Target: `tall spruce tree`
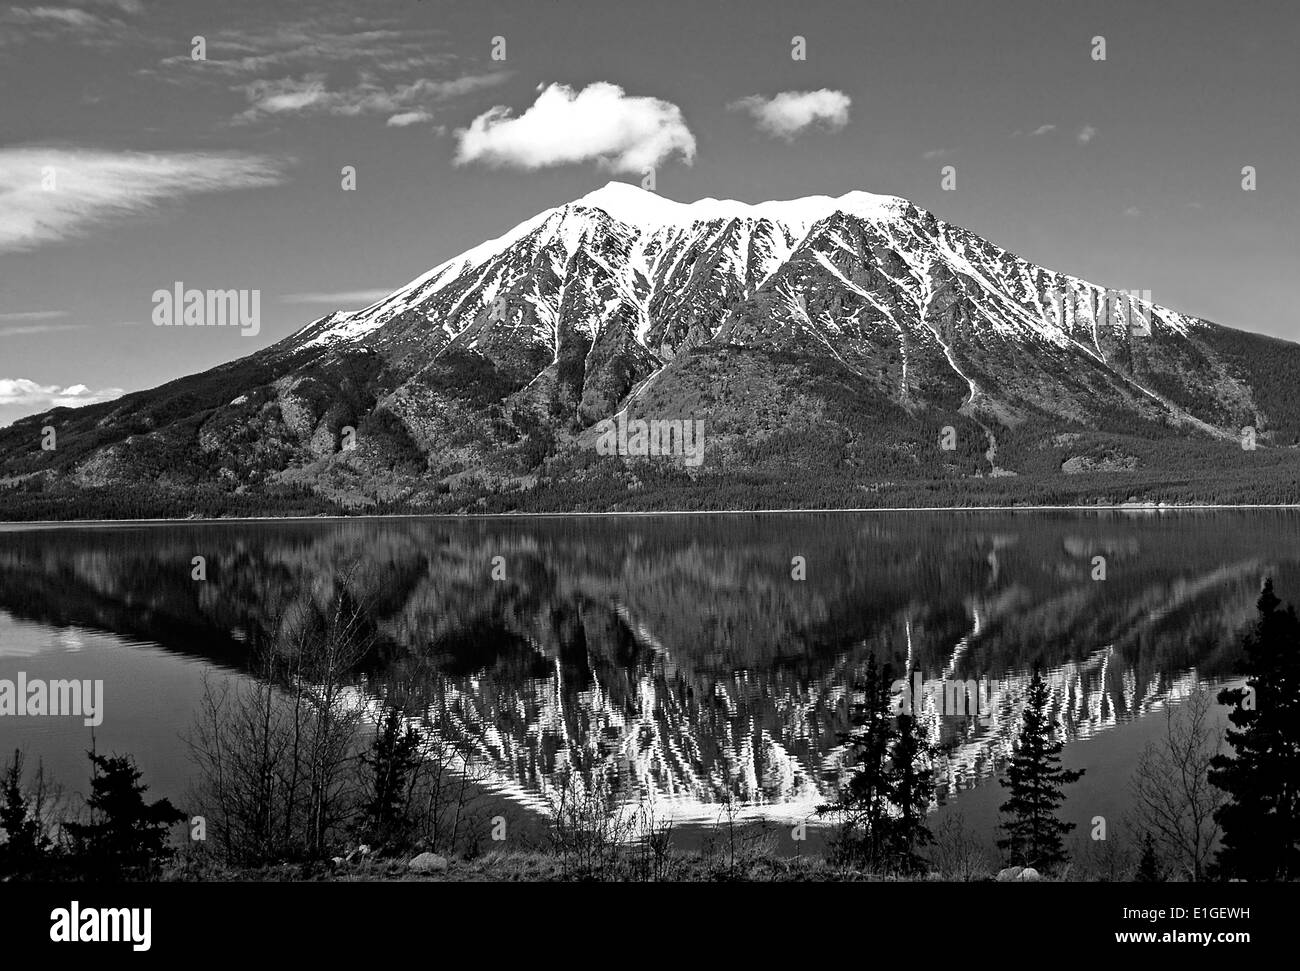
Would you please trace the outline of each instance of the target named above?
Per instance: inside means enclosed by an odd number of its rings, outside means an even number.
[[[840,862],[877,870],[885,864],[889,838],[886,825],[890,814],[891,786],[889,756],[894,734],[891,713],[889,666],[879,667],[873,654],[868,660],[860,688],[864,697],[851,716],[853,730],[839,736],[854,754],[854,772],[833,803],[818,806],[818,815],[834,814],[841,820],[840,831],[832,850]]]
[[[1210,782],[1229,793],[1230,799],[1214,816],[1222,828],[1221,845],[1215,864],[1219,877],[1253,880],[1292,880],[1300,878],[1300,623],[1292,606],[1284,607],[1266,578],[1257,602],[1259,618],[1244,640],[1244,657],[1239,670],[1248,677],[1244,688],[1226,689],[1219,694],[1219,703],[1234,706],[1228,717],[1233,727],[1225,733],[1234,753],[1218,755],[1211,761]]]
[[[818,814],[835,814],[842,821],[834,849],[840,861],[878,872],[915,872],[925,867],[918,850],[932,840],[925,821],[935,789],[932,765],[935,750],[927,740],[924,726],[909,714],[894,715],[892,709],[890,666],[878,666],[874,656],[870,657],[860,687],[864,699],[851,716],[854,730],[840,737],[854,754],[854,772],[833,803],[817,807]]]
[[[934,840],[925,822],[935,790],[935,784],[932,764],[936,749],[929,743],[925,728],[914,714],[898,715],[890,762],[890,800],[897,813],[887,823],[891,844],[889,852],[897,868],[903,872],[914,873],[924,869],[925,864],[918,851]]]
[[[1007,835],[996,843],[1006,854],[1010,864],[1045,870],[1055,867],[1067,859],[1061,838],[1074,828],[1074,824],[1061,821],[1055,814],[1064,799],[1063,786],[1074,783],[1084,774],[1084,770],[1067,770],[1060,767],[1060,754],[1064,744],[1053,737],[1058,723],[1048,715],[1049,691],[1036,667],[1030,685],[1020,733],[1005,777],[999,781],[1011,794],[999,811],[1009,819],[999,827]]]

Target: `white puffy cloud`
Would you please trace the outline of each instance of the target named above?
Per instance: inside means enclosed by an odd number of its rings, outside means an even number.
[[[267,157],[234,153],[143,153],[61,148],[21,147],[0,149],[0,252],[33,249],[45,243],[85,236],[96,227],[115,219],[151,211],[160,205],[195,194],[245,189],[280,184],[288,162]]]
[[[472,120],[468,127],[456,131],[458,146],[454,161],[459,165],[480,162],[496,167],[512,167],[528,170],[593,161],[614,172],[641,172],[676,155],[689,165],[695,160],[696,142],[677,105],[652,97],[629,96],[620,86],[606,82],[595,82],[579,91],[560,83],[543,87],[533,105],[516,118],[507,106],[496,106]]]
[[[851,101],[849,96],[837,90],[822,89],[814,91],[796,91],[782,92],[768,99],[756,94],[729,104],[729,109],[746,111],[754,118],[759,128],[771,135],[790,140],[816,124],[834,132],[842,129],[848,124]]]
[[[1075,139],[1081,144],[1087,144],[1097,135],[1097,129],[1093,126],[1089,124],[1085,124],[1078,132]]]
[[[123,388],[111,388],[93,390],[83,384],[76,384],[64,387],[57,385],[41,385],[34,381],[23,378],[0,378],[0,425],[29,414],[37,414],[58,407],[76,407],[114,400],[125,393]]]

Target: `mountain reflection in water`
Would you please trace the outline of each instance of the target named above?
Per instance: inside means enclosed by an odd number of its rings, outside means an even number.
[[[870,655],[891,661],[894,678],[980,682],[978,716],[944,715],[938,696],[927,699],[922,718],[948,751],[939,769],[941,790],[957,792],[991,776],[1011,748],[1031,667],[1041,663],[1067,739],[1081,739],[1156,710],[1181,689],[1231,678],[1240,628],[1250,621],[1261,577],[1273,574],[1283,596],[1295,589],[1300,514],[1282,512],[892,513],[451,520],[417,519],[0,528],[0,610],[28,626],[101,631],[239,671],[252,643],[276,633],[277,607],[310,597],[324,603],[346,573],[366,604],[379,639],[356,682],[366,702],[402,700],[437,734],[467,744],[492,789],[523,805],[541,808],[558,771],[610,779],[625,800],[666,799],[678,821],[715,820],[719,801],[737,800],[747,815],[800,820],[833,792],[847,756],[838,735],[848,727],[854,688]],[[206,557],[207,580],[190,579],[193,557]],[[806,558],[807,579],[791,579],[795,556]],[[1096,556],[1105,557],[1106,580],[1091,578]],[[492,580],[493,557],[503,557],[505,579]]]

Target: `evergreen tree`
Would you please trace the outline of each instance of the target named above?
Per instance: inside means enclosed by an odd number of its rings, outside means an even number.
[[[405,844],[410,836],[410,821],[408,811],[409,793],[420,764],[420,736],[412,726],[404,725],[399,708],[389,708],[370,751],[362,757],[369,771],[368,797],[363,809],[361,828],[366,837],[385,847],[397,848]]]
[[[819,814],[835,813],[842,821],[834,852],[842,861],[880,872],[917,872],[925,867],[918,850],[933,839],[924,822],[935,790],[931,764],[936,750],[928,743],[924,728],[911,714],[892,715],[890,666],[878,667],[874,656],[869,659],[861,687],[864,702],[857,706],[853,717],[854,730],[840,736],[855,755],[853,774],[834,803],[817,807]]]
[[[1234,753],[1217,755],[1211,762],[1210,782],[1229,793],[1230,799],[1214,816],[1222,828],[1221,846],[1216,861],[1219,876],[1252,880],[1293,880],[1300,877],[1300,623],[1292,606],[1283,607],[1267,578],[1257,599],[1258,619],[1244,641],[1244,657],[1240,670],[1248,677],[1244,688],[1226,689],[1219,694],[1219,703],[1234,706],[1228,718],[1233,726],[1225,733]]]
[[[166,799],[146,803],[143,796],[149,787],[140,783],[141,773],[130,756],[103,757],[93,751],[87,753],[92,763],[91,796],[86,800],[91,815],[88,823],[70,822],[65,826],[71,838],[74,854],[88,876],[110,878],[145,874],[169,856],[168,841],[169,827],[187,818]]]
[[[852,717],[853,731],[839,735],[855,756],[854,772],[834,803],[818,806],[818,815],[834,814],[841,819],[840,831],[833,850],[841,862],[876,869],[884,864],[888,842],[887,823],[892,796],[889,757],[894,731],[891,721],[891,703],[887,665],[881,669],[872,655],[868,660],[861,686],[864,701],[855,707]]]
[[[1039,670],[1035,668],[1028,692],[1021,731],[1005,777],[999,783],[1010,791],[1009,799],[1000,807],[1000,812],[1010,818],[999,827],[1007,835],[996,843],[1007,855],[1010,864],[1047,870],[1067,860],[1061,838],[1075,826],[1057,819],[1056,811],[1064,799],[1062,787],[1075,782],[1085,774],[1083,770],[1061,769],[1059,756],[1064,744],[1054,739],[1057,722],[1048,715],[1049,692]]]
[[[1143,838],[1143,847],[1135,879],[1138,883],[1147,883],[1164,882],[1164,872],[1158,855],[1155,840],[1148,831]]]
[[[925,823],[935,789],[932,761],[936,750],[929,744],[924,726],[911,714],[900,714],[897,719],[896,737],[891,754],[891,801],[898,813],[888,823],[891,839],[891,854],[900,870],[911,873],[923,870],[925,864],[916,851],[932,842],[933,838]]]
[[[5,768],[0,780],[0,829],[5,833],[5,842],[0,845],[0,874],[8,875],[27,874],[51,850],[52,843],[45,831],[45,826],[39,815],[39,807],[33,807],[23,783],[24,758],[21,751],[16,750],[12,761]]]

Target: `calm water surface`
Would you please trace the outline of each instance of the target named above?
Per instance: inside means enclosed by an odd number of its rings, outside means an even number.
[[[540,809],[559,769],[606,773],[629,801],[653,796],[681,823],[714,821],[721,801],[738,799],[747,815],[777,821],[801,820],[833,791],[845,758],[836,734],[846,728],[852,687],[872,652],[925,682],[982,681],[978,717],[946,714],[931,696],[924,718],[949,751],[939,768],[944,796],[978,825],[992,824],[1002,792],[989,782],[1010,749],[1032,665],[1042,663],[1067,740],[1066,762],[1089,770],[1063,813],[1078,821],[1124,813],[1126,782],[1142,745],[1163,729],[1163,711],[1191,686],[1233,681],[1238,631],[1249,622],[1262,576],[1272,575],[1283,599],[1300,598],[1300,515],[1284,511],[893,513],[460,520],[431,519],[35,527],[0,526],[0,677],[103,679],[106,713],[94,739],[99,749],[133,753],[155,792],[180,797],[191,773],[182,736],[192,722],[205,674],[242,678],[250,644],[276,630],[271,604],[311,598],[325,604],[341,575],[351,572],[380,637],[355,685],[363,703],[398,698],[420,712],[430,732],[471,743],[491,792],[521,808]],[[0,750],[24,748],[73,792],[84,791],[90,732],[78,718],[0,717]],[[190,579],[195,555],[207,560],[207,581]],[[795,556],[806,562],[806,580],[791,579]],[[492,580],[494,557],[503,557],[505,579]],[[1096,557],[1105,557],[1106,579],[1093,579]]]

